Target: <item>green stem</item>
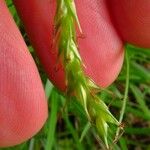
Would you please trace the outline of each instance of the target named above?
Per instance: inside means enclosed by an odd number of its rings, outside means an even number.
[[[126,51],[126,57],[125,55],[126,61],[126,80],[125,91],[123,101],[122,108],[120,114],[119,123],[121,124],[122,123],[125,112],[126,107],[128,98],[129,84],[129,80],[130,76],[129,78],[130,68],[129,59],[130,59],[128,55],[127,49]],[[116,134],[115,141],[117,141],[120,133],[121,128],[119,127],[117,130]]]
[[[29,150],[34,150],[35,139],[33,137],[30,141],[29,148]]]

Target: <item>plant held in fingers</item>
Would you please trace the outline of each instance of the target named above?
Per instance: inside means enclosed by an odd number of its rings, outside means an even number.
[[[108,108],[103,101],[99,98],[95,89],[99,89],[99,88],[92,80],[87,77],[83,70],[84,66],[78,50],[78,47],[76,31],[76,27],[77,25],[80,32],[82,32],[77,14],[75,4],[73,0],[57,0],[57,8],[55,18],[55,30],[54,45],[56,45],[58,50],[58,58],[61,59],[65,71],[66,79],[66,83],[67,87],[66,92],[67,96],[70,97],[74,96],[80,103],[84,108],[88,118],[91,123],[96,126],[96,128],[101,138],[104,142],[107,148],[109,147],[108,144],[108,123],[111,123],[116,125],[119,126],[119,123],[111,113]]]

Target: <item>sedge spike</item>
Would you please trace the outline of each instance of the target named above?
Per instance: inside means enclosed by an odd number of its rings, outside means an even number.
[[[76,31],[76,27],[78,27],[80,32],[82,32],[77,13],[74,0],[57,0],[57,6],[55,18],[54,22],[55,24],[55,35],[54,40],[56,47],[58,50],[58,58],[61,59],[64,69],[66,77],[67,91],[67,95],[72,96],[73,94],[76,98],[84,108],[88,118],[91,123],[95,125],[100,137],[105,144],[108,149],[108,123],[111,123],[116,125],[119,126],[119,123],[111,113],[108,108],[105,104],[98,96],[94,91],[99,89],[97,85],[90,79],[86,76],[83,70],[83,63],[78,50],[77,38]]]

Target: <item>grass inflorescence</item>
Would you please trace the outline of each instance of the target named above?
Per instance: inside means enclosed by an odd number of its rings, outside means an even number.
[[[57,45],[58,52],[59,52],[58,56],[62,61],[66,76],[66,82],[67,88],[66,93],[67,97],[72,98],[72,94],[80,103],[83,107],[86,113],[88,119],[96,128],[99,134],[99,135],[104,142],[107,148],[108,148],[108,129],[109,127],[108,123],[111,123],[116,125],[119,126],[119,122],[116,120],[108,109],[108,108],[105,104],[97,95],[97,93],[93,92],[95,88],[99,88],[93,81],[86,76],[83,70],[84,65],[83,64],[78,48],[77,38],[76,33],[76,24],[82,33],[79,21],[77,16],[75,4],[73,0],[58,0],[57,3],[57,9],[55,19],[55,32],[54,45]]]
[[[65,97],[56,89],[53,86],[49,81],[42,68],[37,61],[37,58],[33,51],[33,49],[28,42],[27,38],[25,38],[26,41],[30,50],[32,49],[31,53],[34,57],[40,71],[40,73],[48,100],[49,106],[49,117],[47,122],[41,132],[30,140],[20,145],[13,147],[4,149],[0,148],[0,150],[46,150],[46,149],[50,150],[54,149],[55,150],[83,150],[88,149],[92,150],[105,149],[99,144],[99,140],[96,132],[87,119],[86,114],[81,104],[72,97],[71,97],[66,112],[63,108],[65,107],[66,103]],[[125,127],[124,130],[124,135],[119,139],[117,144],[114,145],[114,150],[132,150],[136,149],[143,150],[150,150],[150,112],[149,114],[150,108],[150,50],[135,47],[131,45],[127,45],[126,50],[128,54],[127,57],[129,65],[130,72],[129,73],[129,80],[130,78],[128,93],[126,109],[125,109],[123,122]],[[114,94],[112,94],[103,89],[98,96],[99,97],[104,100],[107,105],[111,104],[111,111],[119,118],[121,109],[123,104],[124,94],[126,87],[125,83],[127,79],[127,66],[125,62],[121,73],[116,82],[106,89],[110,91]],[[11,0],[6,0],[12,14],[16,21],[18,26],[21,30],[24,38],[26,34],[24,30],[17,14],[14,6]]]

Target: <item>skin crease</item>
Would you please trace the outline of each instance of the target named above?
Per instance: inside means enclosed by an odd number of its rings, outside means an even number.
[[[116,28],[120,34],[123,40],[127,42],[131,43],[144,48],[150,48],[150,0],[107,0],[108,5],[109,7],[110,15],[111,15]]]
[[[105,0],[76,0],[77,9],[79,18],[81,23],[81,25],[85,38],[78,38],[79,43],[79,47],[81,56],[86,67],[85,70],[86,74],[94,80],[98,85],[102,87],[106,87],[112,83],[115,80],[119,73],[122,65],[124,56],[123,45],[116,32],[112,25],[111,20],[107,11]],[[53,82],[59,89],[64,90],[65,88],[64,72],[60,64],[56,63],[57,59],[57,54],[56,49],[52,48],[53,42],[52,43],[54,25],[53,20],[54,18],[56,5],[55,4],[55,0],[49,1],[51,0],[41,0],[43,1],[35,0],[14,0],[15,5],[24,24],[29,37],[49,77]],[[80,34],[77,35],[80,36]]]
[[[9,12],[3,0],[0,0],[0,147],[6,147],[11,146],[22,143],[30,138],[38,132],[46,121],[48,112],[47,109],[47,103],[42,85],[37,69],[33,60],[24,42],[22,37]]]

